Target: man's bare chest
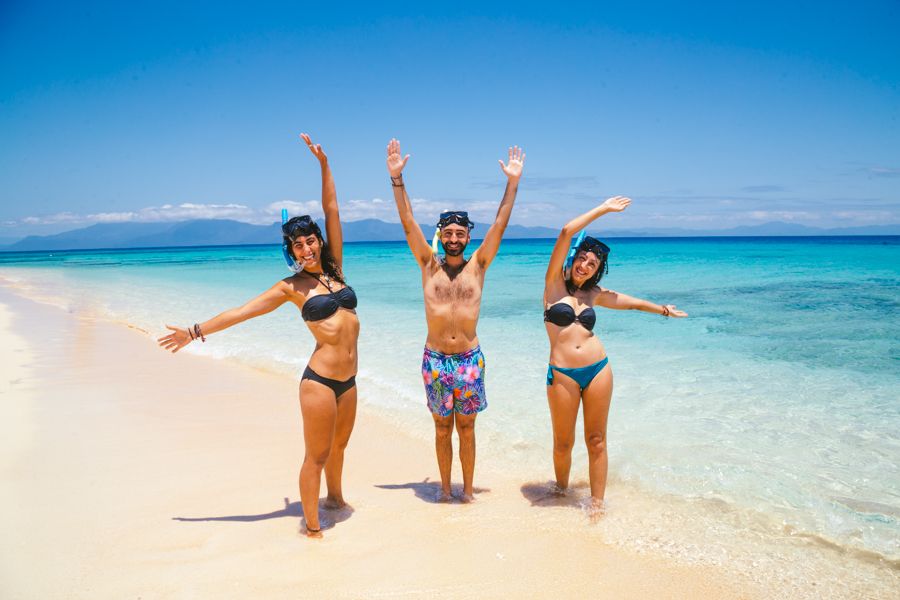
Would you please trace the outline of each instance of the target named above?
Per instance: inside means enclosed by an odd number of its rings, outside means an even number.
[[[439,303],[468,304],[480,302],[482,283],[480,279],[472,274],[464,271],[451,277],[441,270],[431,275],[426,283],[425,290],[426,298]]]

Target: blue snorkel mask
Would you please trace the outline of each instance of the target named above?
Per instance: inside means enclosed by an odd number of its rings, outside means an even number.
[[[289,270],[296,274],[303,271],[303,266],[296,261],[291,250],[291,246],[294,239],[299,236],[312,234],[316,235],[319,239],[323,239],[321,231],[319,227],[309,215],[305,215],[288,219],[288,213],[287,209],[282,209],[282,232],[283,236],[282,251],[286,263]]]

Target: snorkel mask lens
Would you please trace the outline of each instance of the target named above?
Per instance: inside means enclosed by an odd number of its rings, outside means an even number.
[[[470,230],[474,228],[474,224],[469,220],[467,211],[445,211],[440,214],[437,226],[440,229],[451,224],[457,224],[466,227]]]
[[[292,240],[301,235],[315,234],[320,236],[320,230],[318,226],[309,215],[300,216],[292,218],[282,225],[282,231],[284,236]]]
[[[590,236],[586,236],[579,246],[577,251],[587,251],[595,253],[603,261],[610,252],[610,248],[602,242]]]

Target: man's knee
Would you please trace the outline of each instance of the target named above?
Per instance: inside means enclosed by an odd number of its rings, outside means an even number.
[[[457,432],[460,438],[466,437],[466,438],[474,436],[474,428],[475,422],[474,418],[470,418],[458,416],[455,423]]]
[[[444,441],[448,439],[452,436],[453,426],[452,418],[444,420],[435,420],[435,428],[436,438],[439,440]]]

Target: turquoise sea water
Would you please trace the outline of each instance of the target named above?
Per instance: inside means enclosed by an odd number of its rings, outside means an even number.
[[[627,515],[633,494],[673,499],[688,512],[703,511],[706,531],[726,523],[750,537],[790,537],[865,559],[896,574],[900,559],[900,282],[900,237],[816,238],[613,239],[609,273],[603,286],[687,310],[689,319],[670,320],[640,312],[599,310],[596,331],[606,346],[616,379],[609,426],[611,515]],[[59,304],[78,314],[127,322],[158,335],[166,322],[184,324],[202,321],[261,292],[287,274],[277,246],[0,254],[0,276],[25,294]],[[544,385],[548,347],[541,315],[542,280],[553,240],[507,240],[487,275],[479,332],[487,363],[488,410],[479,420],[479,461],[530,481],[551,479],[550,428]],[[419,371],[425,331],[419,271],[405,243],[359,243],[345,248],[345,272],[360,298],[360,397],[363,405],[425,438],[431,435]],[[289,306],[220,334],[188,350],[297,375],[314,346],[296,309]],[[619,522],[621,536],[634,540],[637,520]],[[572,475],[585,477],[584,451],[579,447]],[[616,538],[616,518],[610,518],[606,537]],[[659,519],[680,520],[662,511]],[[712,545],[698,542],[696,553]]]

